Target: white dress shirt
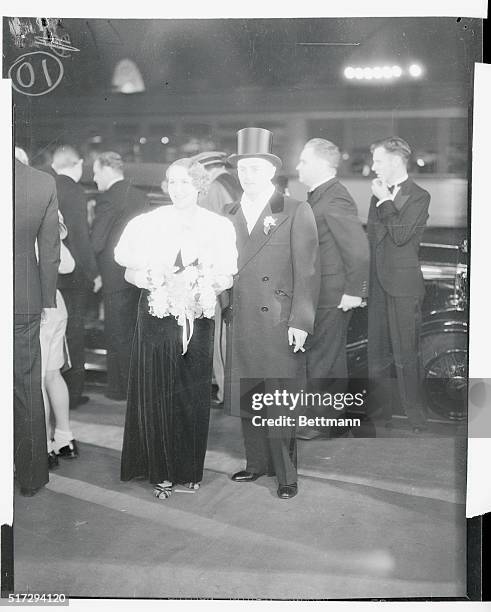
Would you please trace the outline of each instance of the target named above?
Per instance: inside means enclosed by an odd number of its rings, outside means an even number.
[[[322,181],[316,183],[309,188],[308,191],[309,194],[313,193],[317,188],[326,183],[333,178],[336,177],[336,172],[333,172],[332,174],[322,179]]]
[[[249,199],[245,193],[241,196],[241,205],[244,216],[245,217],[249,234],[251,233],[265,207],[275,192],[275,188],[272,184],[268,189],[263,192],[254,200]]]
[[[398,179],[392,183],[393,184],[388,186],[390,187],[394,186],[394,188],[390,196],[390,197],[385,198],[377,202],[376,207],[380,205],[384,202],[390,200],[394,201],[395,198],[400,189],[400,187],[401,183],[402,183],[408,179],[408,176],[406,172],[406,174]]]

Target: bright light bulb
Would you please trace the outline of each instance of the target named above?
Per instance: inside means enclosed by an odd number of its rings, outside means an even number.
[[[356,79],[363,79],[364,77],[364,73],[363,68],[358,67],[358,68],[355,69],[355,75]]]
[[[373,73],[371,68],[368,67],[363,69],[363,74],[364,78],[369,80],[373,78]]]
[[[352,80],[355,76],[355,71],[352,67],[348,67],[344,70],[344,74],[345,78]]]
[[[377,66],[373,68],[373,77],[376,79],[381,79],[383,76],[383,72],[381,67]]]
[[[382,69],[383,77],[387,79],[390,79],[393,75],[391,68],[388,66],[384,66]]]
[[[409,68],[409,72],[412,77],[417,78],[421,76],[423,72],[423,70],[421,66],[417,64],[412,64]]]
[[[140,137],[139,141],[140,145],[141,143],[142,145],[147,143],[147,138],[145,137]]]
[[[161,138],[161,143],[164,144],[168,144],[169,142],[169,138],[164,136],[164,137]]]
[[[393,66],[392,67],[392,75],[397,78],[401,77],[402,73],[402,70],[400,66],[395,65]]]
[[[420,167],[424,167],[425,165],[425,163],[423,159],[419,158],[418,157],[416,164]]]

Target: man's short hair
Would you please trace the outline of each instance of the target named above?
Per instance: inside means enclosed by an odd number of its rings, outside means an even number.
[[[341,159],[341,155],[338,147],[334,143],[322,138],[315,138],[308,141],[305,146],[313,149],[316,155],[321,158],[326,160],[332,168],[338,168]]]
[[[370,152],[373,153],[375,149],[382,147],[388,152],[398,156],[402,158],[405,163],[407,164],[411,156],[412,152],[410,147],[406,141],[401,138],[397,137],[390,137],[377,141],[371,145]]]
[[[71,146],[67,145],[62,145],[55,149],[53,156],[52,165],[55,170],[61,170],[73,167],[77,163],[78,163],[81,157],[75,148]]]
[[[121,155],[117,153],[112,151],[107,151],[109,152],[104,152],[97,156],[95,161],[97,161],[101,167],[107,166],[110,167],[116,171],[123,173],[124,164]]]

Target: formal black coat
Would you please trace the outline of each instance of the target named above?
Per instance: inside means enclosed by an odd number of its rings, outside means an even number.
[[[383,289],[390,295],[396,297],[416,297],[425,295],[424,282],[418,255],[421,240],[429,214],[430,194],[409,178],[401,186],[393,201],[387,200],[376,207],[377,198],[372,196],[367,223],[367,231],[371,253],[371,276],[375,274]]]
[[[320,283],[318,241],[315,220],[310,206],[275,192],[249,235],[245,218],[239,203],[225,207],[226,216],[232,220],[236,231],[238,254],[238,272],[235,277],[231,295],[230,311],[228,315],[225,384],[225,407],[230,414],[237,416],[250,416],[240,412],[240,380],[244,378],[295,378],[305,375],[305,354],[301,352],[294,353],[288,342],[288,326],[313,333]],[[268,235],[264,230],[264,219],[269,216],[274,218],[275,224]]]
[[[99,196],[97,201],[91,235],[91,240],[97,259],[98,266],[102,279],[104,292],[109,293],[132,287],[124,278],[125,269],[114,261],[114,249],[119,240],[122,233],[128,222],[134,217],[148,209],[148,204],[144,193],[130,184],[126,179],[117,182]]]
[[[15,261],[14,302],[15,314],[40,314],[42,308],[56,308],[56,290],[60,252],[60,242],[58,224],[58,205],[55,182],[50,175],[25,165],[15,159],[14,180],[15,191],[14,202],[14,257]],[[38,246],[39,264],[36,258],[35,247],[36,238]]]
[[[91,288],[94,280],[98,274],[98,270],[95,255],[90,238],[87,214],[87,202],[83,188],[71,178],[67,176],[55,174],[59,208],[63,216],[68,233],[65,243],[73,257],[75,261],[75,270],[69,274],[60,274],[58,280],[58,287],[64,289],[76,288],[80,289],[85,287]]]
[[[367,297],[369,266],[369,250],[368,241],[358,216],[356,204],[347,189],[334,177],[315,189],[309,198],[315,218],[318,230],[321,277],[321,286],[318,308],[332,308],[338,306],[343,294],[361,297]]]

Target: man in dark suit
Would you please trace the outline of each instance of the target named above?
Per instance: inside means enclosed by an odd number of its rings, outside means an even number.
[[[373,410],[382,410],[387,426],[391,426],[392,402],[399,400],[415,432],[424,431],[426,419],[421,387],[422,383],[419,348],[421,316],[421,306],[425,290],[418,254],[421,240],[428,217],[430,194],[408,177],[407,168],[411,153],[409,145],[403,139],[394,137],[374,143],[371,148],[373,159],[372,169],[378,176],[372,183],[373,196],[370,205],[367,228],[371,252],[370,285],[368,308],[368,356],[371,387],[370,399]],[[393,380],[393,367],[396,373],[397,389]]]
[[[101,278],[98,272],[96,260],[90,239],[87,212],[87,201],[82,187],[78,184],[82,176],[83,160],[75,149],[69,146],[61,146],[53,153],[52,169],[55,177],[58,197],[59,207],[68,231],[68,236],[65,242],[75,262],[75,270],[69,274],[60,274],[58,278],[58,286],[63,296],[68,314],[66,336],[70,355],[71,367],[64,375],[69,390],[70,408],[75,408],[81,403],[85,403],[89,398],[82,395],[85,381],[85,358],[84,327],[89,291],[99,291],[101,284]]]
[[[124,178],[123,163],[121,156],[113,151],[100,154],[93,164],[94,180],[101,194],[96,205],[94,220],[92,225],[91,240],[97,259],[98,267],[102,277],[102,288],[104,299],[105,338],[107,349],[107,387],[106,396],[112,399],[123,400],[126,396],[131,346],[136,320],[139,290],[124,279],[124,269],[114,261],[114,249],[119,240],[123,230],[131,219],[147,210],[147,202],[143,192],[135,188]]]
[[[58,225],[58,204],[54,179],[46,173],[30,168],[16,159],[14,173],[15,196],[14,205],[14,247],[15,253],[14,318],[14,459],[17,479],[23,495],[33,495],[48,482],[48,460],[45,415],[41,387],[41,357],[39,335],[41,317],[44,309],[56,308],[56,287],[60,257],[60,243]],[[36,259],[35,244],[37,240],[38,260]]]
[[[307,376],[310,382],[310,391],[321,391],[314,384],[326,387],[326,391],[343,393],[348,374],[346,348],[348,326],[353,309],[362,305],[362,299],[368,295],[369,251],[368,241],[359,218],[356,205],[347,189],[336,177],[340,156],[339,147],[324,139],[316,138],[307,142],[301,153],[297,169],[300,181],[309,188],[308,199],[315,217],[319,239],[321,278],[320,296],[316,314],[314,333],[307,342]],[[320,431],[307,427],[297,430],[297,438],[312,439],[321,435]],[[334,418],[337,414],[327,414],[325,408],[317,416],[326,416]]]
[[[230,163],[237,163],[239,179],[244,191],[241,201],[227,207],[228,217],[232,220],[237,234],[238,272],[235,277],[227,319],[227,352],[225,382],[225,408],[230,414],[241,417],[247,464],[245,469],[231,476],[235,482],[252,482],[264,474],[276,475],[278,482],[277,495],[283,500],[297,495],[297,480],[295,426],[281,417],[296,415],[280,405],[264,406],[264,410],[255,414],[247,402],[246,379],[258,379],[265,392],[275,391],[280,379],[287,379],[294,385],[305,380],[305,362],[304,345],[308,335],[312,334],[320,284],[317,229],[310,206],[278,193],[271,182],[282,161],[271,153],[272,135],[267,129],[246,128],[238,132],[238,154],[229,157]],[[260,417],[281,419],[274,426]]]

